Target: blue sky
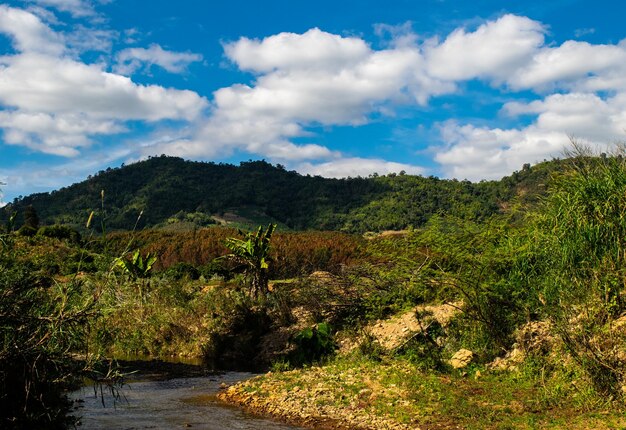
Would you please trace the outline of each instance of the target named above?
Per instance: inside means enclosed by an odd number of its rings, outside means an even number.
[[[0,4],[0,178],[4,202],[21,195],[64,187],[100,170],[164,153],[189,159],[231,162],[262,158],[302,173],[336,177],[405,172],[473,180],[495,179],[520,169],[522,164],[559,156],[572,137],[600,150],[626,139],[626,46],[623,22],[626,7],[615,1],[449,1],[445,0],[327,1],[244,1],[216,2],[184,0],[13,0]]]

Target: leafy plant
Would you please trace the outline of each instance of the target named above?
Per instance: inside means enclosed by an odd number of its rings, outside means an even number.
[[[248,279],[250,283],[250,290],[252,297],[256,298],[267,295],[269,278],[268,273],[270,259],[270,243],[272,235],[276,228],[276,224],[269,224],[265,230],[261,225],[255,233],[249,233],[245,234],[245,239],[229,238],[226,240],[225,245],[232,253],[224,257],[233,261],[238,265],[237,269],[241,270]]]
[[[116,258],[116,266],[119,267],[133,279],[144,279],[149,277],[154,265],[157,261],[158,257],[149,253],[144,257],[141,254],[139,250],[136,250],[130,259],[124,258]]]
[[[626,162],[623,157],[623,147],[611,156],[595,157],[588,149],[575,144],[567,169],[554,179],[555,186],[544,205],[535,227],[539,234],[534,242],[542,261],[538,292],[544,305],[544,312],[576,362],[584,369],[597,390],[607,396],[622,396],[621,386],[626,380],[626,362],[621,355],[625,338],[615,327],[616,322],[626,309],[624,298],[624,281],[626,273]]]
[[[67,352],[80,350],[84,337],[84,331],[90,319],[94,317],[94,299],[83,301],[80,297],[80,283],[72,283],[61,285],[52,283],[51,279],[36,274],[30,265],[8,258],[0,261],[0,337],[2,341],[0,348],[0,427],[8,429],[33,428],[61,428],[73,421],[68,415],[71,405],[64,393],[79,377],[87,375],[87,365],[71,358]]]
[[[292,341],[295,346],[295,350],[290,355],[290,363],[293,365],[300,365],[314,362],[335,351],[336,346],[334,341],[330,324],[323,322],[310,327],[308,327],[302,330],[294,336]]]

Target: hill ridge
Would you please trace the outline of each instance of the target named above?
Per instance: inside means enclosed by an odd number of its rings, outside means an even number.
[[[212,216],[218,218],[227,213],[249,220],[251,224],[258,222],[277,222],[287,229],[339,230],[353,232],[395,230],[421,226],[434,214],[451,214],[470,219],[481,219],[499,212],[513,199],[521,196],[527,202],[543,192],[540,186],[559,165],[558,159],[531,167],[526,164],[523,169],[498,181],[471,182],[401,174],[340,179],[326,178],[300,174],[262,160],[241,162],[239,166],[222,163],[191,161],[163,155],[120,167],[103,170],[81,182],[47,193],[38,193],[15,200],[0,210],[0,217],[6,220],[9,213],[16,212],[20,215],[29,204],[36,209],[42,224],[64,224],[78,227],[83,226],[91,211],[98,211],[102,205],[100,192],[104,190],[104,205],[107,226],[111,229],[132,229],[139,214],[143,210],[139,227],[151,227],[183,222],[199,225],[209,224]]]

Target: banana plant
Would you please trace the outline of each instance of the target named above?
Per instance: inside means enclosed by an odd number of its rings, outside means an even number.
[[[137,249],[130,260],[122,257],[116,259],[116,266],[119,267],[133,279],[144,279],[149,277],[152,269],[158,258],[156,255],[149,253],[144,258],[141,254]]]
[[[269,279],[268,275],[269,263],[271,262],[270,251],[271,237],[277,226],[270,223],[265,230],[261,225],[255,233],[240,233],[244,235],[244,239],[230,238],[226,239],[225,246],[232,252],[224,257],[235,261],[242,269],[244,274],[250,283],[251,291],[251,295],[255,298],[268,293],[268,283]]]
[[[121,268],[131,279],[135,281],[138,288],[141,301],[143,304],[145,291],[149,288],[149,283],[147,279],[151,275],[151,271],[158,258],[156,255],[149,253],[144,258],[137,249],[130,260],[123,257],[118,257],[116,260],[115,265]]]

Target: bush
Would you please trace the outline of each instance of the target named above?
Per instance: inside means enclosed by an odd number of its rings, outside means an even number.
[[[164,275],[168,278],[175,280],[197,280],[201,277],[201,272],[194,266],[188,263],[181,262],[176,264],[165,270]]]
[[[67,226],[59,225],[52,225],[50,226],[45,226],[38,228],[37,235],[51,238],[55,238],[61,240],[67,240],[73,243],[79,244],[81,240],[81,236],[79,232]]]
[[[597,391],[607,396],[622,396],[621,386],[626,382],[626,362],[622,354],[625,339],[614,323],[626,309],[624,298],[624,281],[626,274],[626,162],[621,155],[606,157],[592,157],[590,152],[577,146],[567,169],[554,179],[555,185],[544,205],[535,226],[539,233],[532,242],[541,258],[541,276],[537,290],[544,304],[544,315],[551,320],[555,329],[576,362],[584,369]]]
[[[16,233],[20,236],[28,237],[32,237],[36,235],[37,233],[37,229],[33,227],[25,225],[18,229]]]
[[[82,333],[89,316],[89,305],[76,305],[80,285],[72,284],[59,289],[52,287],[50,279],[37,275],[29,265],[12,260],[0,261],[0,315],[2,319],[0,334],[2,341],[0,352],[0,427],[8,429],[37,428],[61,428],[73,421],[68,415],[71,406],[64,391],[83,374],[84,369],[68,355],[68,350],[76,350],[81,346]]]
[[[289,361],[291,365],[296,366],[313,363],[334,352],[336,345],[333,339],[331,327],[328,323],[324,322],[308,327],[302,330],[293,337],[292,342],[296,347],[289,356]]]

